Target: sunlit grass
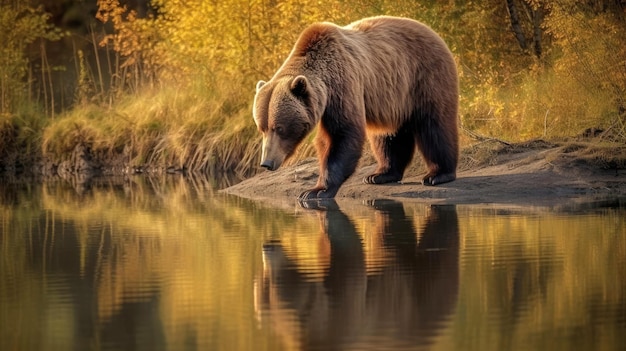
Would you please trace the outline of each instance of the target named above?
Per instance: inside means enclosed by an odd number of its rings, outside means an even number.
[[[218,89],[200,84],[183,86],[167,86],[157,89],[146,90],[136,95],[127,96],[112,106],[89,104],[79,106],[50,123],[43,133],[43,152],[60,159],[80,143],[89,146],[96,155],[105,155],[123,154],[130,165],[137,166],[147,165],[179,168],[191,172],[217,172],[232,171],[242,174],[250,173],[253,163],[249,161],[258,157],[259,145],[258,136],[251,118],[251,96],[240,91],[237,85],[226,84]]]
[[[480,84],[473,90],[466,91],[466,95],[461,97],[461,117],[464,125],[479,134],[513,142],[518,142],[538,138],[552,139],[580,135],[588,128],[612,129],[611,134],[622,140],[626,139],[626,131],[624,127],[624,120],[620,117],[611,93],[607,89],[594,88],[567,75],[549,70],[540,74],[526,72],[514,82],[498,87],[487,84]]]
[[[286,2],[279,6],[262,2],[196,2],[195,11],[188,12],[190,3],[165,2],[153,18],[138,16],[116,1],[99,1],[98,24],[89,30],[88,45],[74,46],[70,55],[72,63],[55,67],[45,64],[52,55],[42,43],[39,58],[32,62],[23,58],[24,44],[39,38],[86,41],[46,25],[49,16],[40,9],[19,12],[31,7],[31,0],[4,6],[0,24],[11,29],[0,77],[0,153],[3,165],[25,163],[14,158],[50,158],[57,162],[69,159],[76,145],[87,146],[99,161],[123,160],[124,166],[184,169],[190,172],[232,172],[249,176],[257,167],[261,140],[250,118],[255,80],[269,79],[287,56],[300,31],[309,24],[318,21],[331,21],[342,25],[367,16],[385,14],[415,18],[429,25],[445,39],[455,56],[461,80],[460,115],[464,128],[478,135],[512,142],[579,135],[588,127],[609,130],[611,140],[626,141],[626,116],[624,112],[623,23],[604,10],[582,5],[574,14],[564,4],[536,6],[547,11],[542,26],[544,50],[541,57],[520,51],[510,33],[505,7],[491,7],[475,2],[451,5],[435,2],[420,5],[412,1],[398,1],[382,6],[367,3]],[[311,136],[299,149],[292,162],[315,154]],[[53,92],[61,90],[74,97],[63,103]],[[57,80],[50,72],[68,70],[67,80]],[[462,135],[463,146],[470,144],[467,134]],[[208,23],[198,19],[212,17]]]
[[[67,158],[78,144],[88,146],[95,157],[104,160],[122,156],[126,166],[139,167],[143,166],[182,169],[188,172],[218,173],[233,172],[242,177],[252,175],[257,169],[261,141],[252,119],[253,88],[247,89],[235,81],[217,87],[197,82],[185,85],[172,85],[144,90],[139,93],[126,95],[113,104],[84,103],[54,118],[43,118],[31,108],[18,115],[3,116],[0,125],[0,145],[4,152],[20,149],[49,156],[57,162]],[[512,142],[523,141],[537,138],[554,139],[581,134],[587,128],[597,127],[611,130],[612,139],[622,140],[626,137],[610,98],[604,90],[593,91],[573,80],[551,74],[544,74],[541,79],[529,76],[521,79],[519,84],[500,88],[488,87],[471,95],[461,96],[461,113],[464,126],[478,134]],[[291,161],[295,162],[315,154],[312,134],[301,146]],[[462,132],[462,148],[469,146],[474,141]]]

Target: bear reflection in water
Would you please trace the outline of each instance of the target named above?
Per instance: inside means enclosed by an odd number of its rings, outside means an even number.
[[[404,205],[394,201],[376,201],[372,203],[377,218],[376,233],[388,258],[373,271],[367,268],[363,242],[352,221],[334,204],[324,209],[318,207],[321,227],[328,240],[330,248],[329,263],[321,279],[313,279],[295,268],[297,263],[285,253],[284,246],[278,241],[266,243],[263,250],[264,268],[262,276],[255,283],[256,310],[260,323],[270,327],[281,339],[286,349],[319,349],[376,348],[381,345],[402,347],[430,344],[456,307],[459,281],[459,234],[457,214],[454,206],[432,206],[422,228],[416,233],[412,220],[406,216]]]

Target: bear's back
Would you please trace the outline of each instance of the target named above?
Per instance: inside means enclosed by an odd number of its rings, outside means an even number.
[[[396,130],[418,108],[427,108],[426,103],[435,106],[444,106],[458,99],[458,81],[455,62],[451,53],[441,38],[429,27],[413,19],[384,16],[363,19],[343,27],[330,23],[316,23],[306,28],[300,36],[289,58],[277,73],[277,76],[302,74],[320,79],[327,88],[329,98],[364,106],[365,117],[369,126],[384,133],[388,130]]]
[[[458,95],[458,80],[454,58],[444,41],[429,27],[412,19],[382,16],[360,20],[342,28],[346,37],[345,43],[354,47],[357,64],[355,70],[361,74],[360,80],[364,95],[367,121],[370,126],[393,130],[403,123],[410,114],[414,113],[416,108],[427,108],[427,103],[438,106],[446,105],[436,101],[454,101]],[[423,87],[429,87],[428,91]]]
[[[442,63],[446,64],[455,63],[452,55],[444,41],[431,28],[413,19],[384,16],[363,19],[341,28],[346,38],[343,44],[360,48],[360,58],[364,59],[376,70],[383,70],[392,65],[402,69],[407,69],[413,72],[420,69],[435,70]]]

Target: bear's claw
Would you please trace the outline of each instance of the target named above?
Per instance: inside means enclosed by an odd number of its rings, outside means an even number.
[[[450,182],[456,179],[456,173],[433,174],[428,173],[423,179],[422,182],[423,185],[428,186],[433,186],[438,185],[444,183]]]
[[[366,184],[383,184],[388,183],[397,182],[401,181],[402,177],[397,177],[399,176],[385,173],[376,173],[370,175],[363,178],[363,182]]]

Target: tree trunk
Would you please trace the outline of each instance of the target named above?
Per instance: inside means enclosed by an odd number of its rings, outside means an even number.
[[[537,58],[540,58],[542,54],[542,35],[541,24],[543,17],[542,8],[537,9],[532,11],[533,33],[533,42],[534,52]]]
[[[511,25],[514,34],[518,42],[518,43],[522,50],[527,51],[528,47],[523,31],[520,21],[519,14],[517,8],[513,0],[506,0],[507,8],[509,13]]]

